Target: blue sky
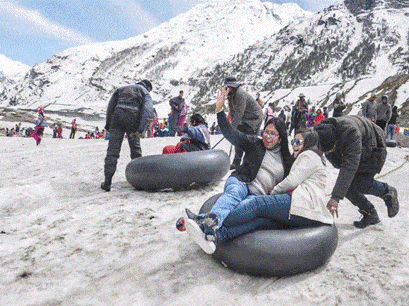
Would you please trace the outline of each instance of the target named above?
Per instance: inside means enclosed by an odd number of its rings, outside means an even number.
[[[30,66],[45,61],[52,56],[68,48],[90,43],[124,39],[138,35],[160,24],[181,13],[185,12],[197,4],[206,0],[0,0],[0,53],[13,60],[22,62]],[[272,0],[271,2],[281,3],[292,2],[296,3],[304,9],[316,12],[332,4],[336,3],[340,0]]]

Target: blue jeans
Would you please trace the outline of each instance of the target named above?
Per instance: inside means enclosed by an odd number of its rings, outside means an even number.
[[[256,230],[263,229],[270,229],[279,228],[284,226],[299,227],[315,226],[323,223],[294,215],[290,215],[291,199],[291,194],[280,194],[278,195],[274,195],[256,196],[251,200],[231,211],[220,228],[216,230],[216,234],[218,241],[225,241]]]
[[[354,178],[352,182],[350,187],[347,192],[346,197],[352,204],[358,207],[361,211],[370,212],[375,209],[373,205],[364,195],[367,194],[376,196],[381,197],[388,192],[388,184],[378,181],[374,180],[374,174],[368,173],[357,173]]]
[[[394,134],[396,126],[395,124],[388,124],[387,129],[386,138],[387,140],[389,135],[390,137],[390,139],[393,140],[394,136]]]
[[[214,213],[218,214],[218,224],[221,225],[224,221],[227,216],[233,209],[246,203],[252,199],[256,197],[248,188],[247,184],[232,176],[230,176],[227,180],[224,187],[224,193],[220,196],[211,210],[211,213]]]

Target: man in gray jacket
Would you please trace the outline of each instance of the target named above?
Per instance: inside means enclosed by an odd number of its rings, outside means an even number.
[[[107,109],[105,130],[109,131],[109,140],[104,168],[105,180],[101,185],[101,188],[106,191],[110,191],[113,176],[115,172],[123,140],[125,134],[127,135],[132,159],[142,156],[140,141],[140,136],[147,128],[150,118],[153,118],[153,103],[149,93],[152,89],[151,81],[143,80],[137,84],[119,88],[115,91],[110,100]]]
[[[387,123],[388,123],[391,117],[391,107],[388,103],[388,98],[386,95],[382,96],[381,102],[377,107],[377,118],[376,123],[381,129],[385,131]]]
[[[376,224],[380,222],[375,206],[363,195],[368,194],[382,198],[387,206],[388,216],[391,218],[397,215],[399,210],[399,206],[397,190],[393,187],[387,184],[374,179],[375,174],[380,172],[386,160],[386,147],[382,130],[373,122],[365,118],[357,116],[342,116],[344,117],[329,118],[324,120],[314,128],[318,133],[321,147],[327,158],[335,168],[340,170],[329,201],[327,206],[331,213],[338,215],[338,202],[345,197],[354,205],[358,207],[363,217],[360,221],[355,221],[353,225],[359,228],[364,228],[369,225]]]
[[[362,106],[362,116],[372,121],[372,122],[376,122],[377,118],[377,105],[375,101],[376,97],[376,93],[372,93],[368,100],[363,103]]]
[[[232,121],[232,127],[246,134],[255,135],[259,133],[263,118],[263,113],[261,107],[253,97],[242,88],[235,77],[227,77],[225,80],[225,85],[228,89],[228,99],[229,109]],[[236,147],[235,148],[235,156],[230,169],[236,169],[241,163],[243,151]]]
[[[172,119],[171,120],[171,129],[169,133],[169,136],[175,136],[177,131],[178,131],[179,123],[181,117],[181,113],[185,102],[185,100],[183,97],[184,92],[181,89],[178,96],[173,98],[169,101],[169,105],[171,106]]]

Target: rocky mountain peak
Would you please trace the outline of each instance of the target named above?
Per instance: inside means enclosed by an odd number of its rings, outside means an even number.
[[[357,15],[366,11],[374,9],[376,7],[381,7],[398,9],[406,7],[409,7],[409,0],[344,0],[345,5],[352,14]]]

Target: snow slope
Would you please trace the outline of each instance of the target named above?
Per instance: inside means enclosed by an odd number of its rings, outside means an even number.
[[[401,210],[395,218],[389,220],[383,200],[369,197],[378,210],[382,223],[362,230],[353,227],[352,222],[360,218],[357,209],[346,200],[340,202],[340,218],[335,220],[339,231],[338,247],[327,265],[319,270],[293,277],[273,278],[258,278],[232,272],[216,262],[191,241],[186,234],[175,230],[175,222],[184,212],[185,207],[197,212],[204,201],[213,195],[222,191],[225,179],[217,184],[196,190],[173,192],[147,192],[134,190],[125,180],[125,168],[129,160],[129,151],[125,141],[110,193],[104,192],[98,187],[103,178],[103,164],[107,143],[103,140],[53,139],[46,136],[38,148],[32,138],[0,137],[1,182],[0,189],[0,300],[0,305],[153,305],[300,305],[406,305],[409,298],[409,193],[406,181],[409,164],[401,166],[409,153],[408,149],[388,148],[388,155],[381,180],[391,184],[399,190]],[[158,154],[165,145],[176,143],[177,137],[142,139],[143,155]],[[224,139],[217,147],[229,152],[230,144]],[[335,180],[336,170],[330,167],[331,183]],[[212,144],[216,143],[222,136],[212,136]]]

